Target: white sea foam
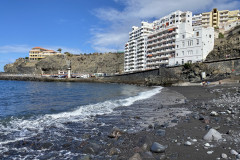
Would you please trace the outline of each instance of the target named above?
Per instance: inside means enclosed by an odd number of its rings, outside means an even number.
[[[73,121],[74,119],[74,117],[82,118],[82,120],[85,120],[87,117],[92,116],[99,115],[108,114],[112,112],[114,108],[121,106],[129,106],[133,104],[135,102],[139,100],[143,100],[149,98],[158,93],[159,93],[162,88],[163,87],[157,87],[149,91],[141,92],[139,95],[131,97],[124,99],[116,100],[112,101],[112,100],[90,105],[82,106],[80,106],[77,110],[70,112],[65,112],[57,114],[54,114],[48,115],[54,119],[58,119],[62,118],[66,119],[67,118],[72,118]]]
[[[17,141],[29,138],[43,132],[45,128],[54,127],[63,129],[67,129],[66,128],[63,123],[68,122],[84,121],[88,119],[93,116],[107,114],[112,113],[114,108],[116,108],[120,106],[128,106],[139,100],[147,99],[161,91],[162,87],[157,87],[153,89],[145,92],[141,92],[139,95],[131,97],[125,99],[115,100],[111,100],[95,104],[93,104],[82,106],[75,110],[70,112],[66,112],[55,114],[49,114],[33,119],[24,120],[22,119],[15,119],[11,120],[7,126],[0,124],[0,132],[5,133],[3,134],[9,138],[0,140],[0,145],[3,145],[8,143]]]

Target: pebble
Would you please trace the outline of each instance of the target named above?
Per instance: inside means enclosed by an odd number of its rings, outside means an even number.
[[[219,141],[217,140],[222,139],[222,135],[216,130],[212,128],[208,131],[208,133],[202,138],[205,140],[210,141],[214,140]]]
[[[155,134],[158,136],[165,136],[166,132],[166,131],[162,129],[158,129]]]
[[[192,139],[192,142],[197,142],[197,139]]]
[[[238,152],[232,149],[230,152],[230,153],[234,155],[238,155]]]
[[[210,147],[210,145],[211,144],[207,143],[203,145],[206,147]]]
[[[165,152],[165,151],[167,147],[168,146],[164,146],[156,142],[155,141],[152,145],[150,150],[153,152],[158,153],[160,153]]]
[[[142,160],[142,159],[139,153],[135,153],[132,157],[129,158],[129,160]]]
[[[218,113],[215,111],[213,111],[209,114],[212,116],[218,116]]]
[[[240,159],[240,155],[239,153],[236,157],[236,158]]]
[[[221,156],[223,159],[227,159],[227,155],[224,153],[222,153]]]
[[[191,146],[193,144],[191,142],[187,141],[183,144],[186,146]]]
[[[211,154],[215,151],[208,151],[207,154]]]

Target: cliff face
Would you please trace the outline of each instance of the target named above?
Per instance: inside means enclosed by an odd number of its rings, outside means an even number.
[[[58,70],[66,70],[68,66],[67,65],[67,60],[71,60],[72,68],[73,73],[111,73],[122,72],[124,67],[124,54],[122,53],[105,53],[107,54],[103,54],[81,55],[69,55],[71,56],[63,55],[49,56],[39,61],[28,61],[24,59],[17,59],[15,63],[5,65],[4,70],[5,72],[10,73],[16,73],[37,74],[49,74],[58,73]]]
[[[235,27],[235,28],[224,35],[224,38],[216,39],[215,38],[215,43],[214,50],[210,53],[209,54],[206,59],[208,61],[213,61],[221,59],[231,58],[240,57],[240,26]]]

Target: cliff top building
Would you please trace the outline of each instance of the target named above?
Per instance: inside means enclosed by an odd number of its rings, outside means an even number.
[[[220,11],[216,8],[215,7],[212,11],[208,12],[202,13],[202,26],[208,27],[210,27],[208,26],[217,28],[221,25],[228,22],[233,22],[238,20],[240,16],[240,11],[238,10],[231,11],[227,10],[222,10]]]
[[[31,48],[33,49],[29,51],[29,60],[40,60],[46,57],[46,56],[55,55],[62,54],[60,53],[59,53],[53,50],[50,50],[39,47],[33,47],[35,48]]]

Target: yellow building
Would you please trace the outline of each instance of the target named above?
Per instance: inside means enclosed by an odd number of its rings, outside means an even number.
[[[33,47],[35,48],[31,48],[33,49],[29,51],[29,60],[40,60],[46,57],[46,56],[55,55],[62,54],[60,53],[59,53],[53,50],[50,50],[39,47]]]
[[[210,12],[208,12],[202,13],[202,26],[211,27],[219,27],[224,24],[228,22],[233,22],[238,20],[240,15],[240,11],[238,10],[231,11],[227,10],[224,10],[218,11],[217,8],[215,8]]]

